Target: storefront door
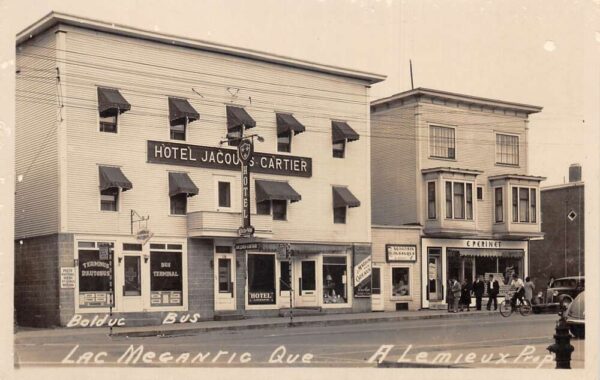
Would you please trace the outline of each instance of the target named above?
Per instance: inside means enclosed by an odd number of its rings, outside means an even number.
[[[442,279],[441,256],[441,249],[437,248],[430,248],[428,251],[428,268],[427,266],[428,282],[427,284],[429,296],[429,301],[441,301],[443,298],[444,286]]]
[[[372,266],[372,290],[371,299],[372,311],[384,311],[384,305],[382,293],[381,269],[380,267]]]
[[[215,310],[236,310],[235,293],[235,253],[218,253],[219,249],[216,250],[214,261],[215,285]]]
[[[294,290],[296,295],[294,300],[295,306],[304,307],[317,306],[318,297],[317,296],[317,263],[316,259],[306,259],[302,260],[299,260],[293,263],[297,286]]]
[[[142,284],[142,269],[141,258],[139,254],[124,254],[120,272],[121,279],[119,281],[122,285],[121,297],[122,303],[121,307],[118,308],[126,312],[140,311],[143,309]]]

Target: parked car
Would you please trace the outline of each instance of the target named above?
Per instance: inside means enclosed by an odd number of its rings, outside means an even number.
[[[567,323],[571,332],[575,337],[580,338],[585,338],[585,303],[584,292],[581,292],[570,304],[566,312],[566,317]]]
[[[546,291],[539,293],[533,303],[533,309],[534,313],[539,313],[543,311],[559,311],[561,303],[567,307],[570,306],[569,305],[577,295],[584,291],[584,276],[573,276],[571,277],[565,277],[556,279]]]

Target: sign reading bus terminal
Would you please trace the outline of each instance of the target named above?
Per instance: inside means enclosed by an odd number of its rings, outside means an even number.
[[[237,150],[177,143],[153,141],[148,140],[147,145],[147,160],[151,163],[209,168],[237,171],[241,170],[241,164]],[[301,177],[312,177],[312,159],[307,157],[272,154],[254,152],[248,163],[250,172]]]

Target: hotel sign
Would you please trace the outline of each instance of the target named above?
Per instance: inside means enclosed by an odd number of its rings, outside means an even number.
[[[169,142],[149,141],[147,143],[147,161],[151,163],[173,165],[177,165],[206,168],[240,171],[241,163],[237,150],[233,149],[212,147]],[[298,177],[312,177],[312,159],[307,157],[293,156],[254,152],[248,163],[251,172]]]
[[[416,262],[416,245],[389,244],[386,244],[386,262]]]

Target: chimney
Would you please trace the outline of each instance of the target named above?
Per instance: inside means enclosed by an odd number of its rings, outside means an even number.
[[[570,165],[569,170],[569,181],[570,183],[575,182],[580,182],[582,179],[582,169],[580,164],[576,163]]]

